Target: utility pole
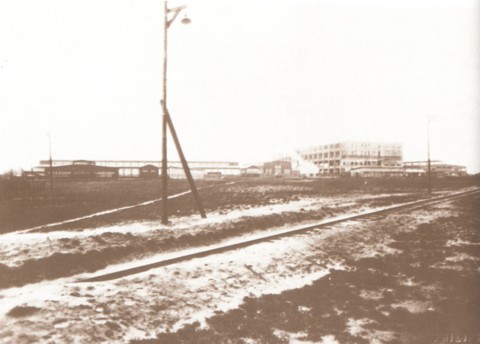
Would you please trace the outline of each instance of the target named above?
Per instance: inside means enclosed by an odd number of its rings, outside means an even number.
[[[169,128],[171,133],[186,176],[195,201],[202,218],[206,218],[206,215],[187,162],[182,149],[167,106],[167,59],[168,37],[168,29],[185,6],[182,6],[169,9],[167,4],[167,0],[164,0],[164,46],[163,75],[163,90],[161,103],[162,111],[162,204],[161,224],[168,224],[168,174],[167,143],[167,128]],[[186,18],[181,19],[183,24],[190,24],[190,19]],[[173,13],[172,18],[168,18],[168,13]]]
[[[52,134],[48,133],[49,145],[49,170],[50,188],[50,195],[52,198],[53,194],[53,162],[52,158],[51,141],[51,135]]]
[[[431,194],[432,190],[431,179],[431,169],[430,150],[430,115],[427,119],[427,182],[428,194]]]
[[[168,10],[167,1],[165,0],[164,3],[164,49],[163,69],[162,112],[162,173],[162,211],[161,224],[168,224],[168,178],[167,155],[167,57],[168,37],[167,33],[169,24],[168,17]]]
[[[167,108],[167,123],[175,145],[185,173],[188,182],[193,196],[197,206],[202,218],[206,218],[205,209],[204,211],[203,205],[194,181],[186,159],[183,152],[174,126],[170,115]]]

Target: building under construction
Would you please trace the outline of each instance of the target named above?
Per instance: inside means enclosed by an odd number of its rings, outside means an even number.
[[[403,152],[401,143],[365,142],[341,142],[330,144],[320,145],[299,150],[298,152],[303,159],[317,165],[319,176],[342,176],[346,175],[359,176],[403,176]]]

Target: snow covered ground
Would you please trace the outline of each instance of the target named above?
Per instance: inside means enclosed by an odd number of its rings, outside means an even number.
[[[20,266],[24,262],[30,259],[38,259],[49,256],[55,253],[80,253],[104,247],[104,237],[99,242],[98,237],[105,233],[130,234],[136,237],[148,237],[162,235],[194,234],[214,225],[223,225],[237,221],[243,218],[257,218],[270,214],[301,211],[313,211],[328,207],[332,209],[352,207],[356,205],[356,201],[366,199],[378,199],[393,195],[377,194],[352,197],[338,197],[306,198],[286,203],[271,204],[264,206],[240,206],[236,209],[228,212],[221,209],[208,215],[205,220],[195,215],[171,218],[172,225],[164,225],[157,221],[150,221],[130,222],[93,228],[87,228],[80,231],[63,230],[59,223],[51,224],[57,226],[55,231],[42,232],[27,230],[8,233],[0,235],[0,263],[10,267]],[[118,244],[127,245],[130,237],[121,236],[120,242],[111,242],[110,244]],[[357,205],[358,211],[368,210],[370,207]],[[72,220],[62,222],[66,224],[73,222]],[[47,225],[40,228],[47,228],[51,226]],[[83,217],[88,218],[94,215]]]
[[[174,331],[186,324],[197,321],[205,326],[205,319],[219,312],[235,308],[248,296],[257,297],[261,295],[302,287],[328,274],[331,269],[349,269],[342,258],[320,254],[323,246],[334,245],[343,238],[350,243],[348,247],[356,257],[378,256],[396,253],[388,245],[388,238],[379,238],[368,244],[358,241],[358,235],[365,235],[366,227],[354,220],[294,237],[285,238],[229,252],[177,264],[108,282],[76,283],[78,279],[91,277],[92,273],[80,275],[0,290],[0,343],[30,343],[115,342],[122,343],[134,338],[154,337],[157,332]],[[320,209],[328,205],[347,206],[355,205],[359,197],[308,198],[286,203],[255,207],[245,207],[226,213],[221,210],[205,219],[199,219],[193,216],[172,219],[173,225],[165,226],[152,222],[129,223],[113,226],[86,229],[82,231],[58,231],[43,233],[14,232],[0,236],[0,263],[10,267],[18,266],[28,259],[37,259],[59,252],[82,252],[100,245],[94,238],[105,233],[131,233],[137,236],[154,236],[166,231],[173,233],[198,232],[214,224],[223,224],[246,217],[260,217],[273,212],[281,212]],[[419,212],[411,226],[448,213],[446,208],[435,213]],[[10,316],[9,312],[17,307],[34,307],[28,316],[21,317]],[[126,267],[133,263],[124,262],[94,273],[110,272]],[[145,259],[153,261],[193,250],[193,248],[183,252],[164,253]],[[66,240],[79,240],[79,245],[65,247]],[[362,197],[380,198],[386,195],[368,195]],[[367,206],[359,205],[356,211],[367,210]],[[270,232],[282,229],[274,228]]]

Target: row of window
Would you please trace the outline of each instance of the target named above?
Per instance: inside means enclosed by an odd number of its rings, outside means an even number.
[[[347,157],[361,156],[362,157],[378,157],[382,156],[381,151],[342,151],[344,152],[338,151],[332,151],[328,152],[311,154],[305,154],[301,156],[306,160],[312,160],[317,159],[339,157],[341,156],[342,158]],[[400,153],[396,154],[391,155],[401,157]],[[384,157],[387,154],[383,154]]]
[[[338,165],[347,166],[382,166],[381,161],[376,161],[378,160],[372,161],[350,161],[330,160],[328,161],[315,161],[314,163],[317,165],[340,166]]]
[[[335,151],[337,152],[332,152],[312,154],[303,155],[302,158],[306,160],[311,160],[321,158],[327,158],[332,157],[330,158],[336,157],[340,157],[340,151]]]
[[[319,172],[321,174],[335,174],[344,173],[345,171],[344,169],[340,169],[336,168],[338,169],[320,169]]]

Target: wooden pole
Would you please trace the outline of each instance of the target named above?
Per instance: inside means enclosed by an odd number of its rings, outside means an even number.
[[[430,195],[432,191],[431,178],[431,169],[430,150],[430,118],[428,118],[427,125],[427,186],[428,192]]]
[[[51,135],[49,132],[48,136],[49,140],[49,170],[50,188],[50,198],[54,197],[53,196],[53,162],[52,158],[51,141]]]
[[[163,78],[162,111],[162,167],[161,165],[162,170],[161,174],[162,178],[162,207],[161,224],[168,224],[168,183],[167,150],[167,88],[167,31],[169,25],[167,15],[168,14],[167,1],[165,0],[164,3],[164,48],[163,71]]]
[[[191,190],[196,204],[202,218],[206,218],[205,211],[200,197],[193,178],[187,161],[184,154],[175,129],[170,115],[167,108],[166,110],[167,116],[167,123],[169,128],[175,145],[180,159]],[[162,101],[162,107],[165,106]]]
[[[161,102],[163,116],[162,117],[162,216],[161,220],[162,224],[168,224],[168,174],[167,143],[167,127],[169,127],[186,176],[196,203],[202,218],[206,217],[204,209],[193,179],[192,175],[182,149],[167,107],[167,65],[168,29],[180,12],[185,6],[181,6],[170,10],[168,8],[167,0],[164,0],[164,49],[163,72],[163,96]],[[168,20],[168,12],[174,12],[173,18]]]

